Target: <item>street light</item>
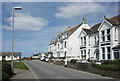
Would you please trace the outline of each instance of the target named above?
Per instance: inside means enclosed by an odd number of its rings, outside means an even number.
[[[14,50],[13,52],[14,48],[14,10],[21,10],[23,8],[19,7],[16,7],[12,8],[12,54],[11,63],[11,67],[12,73],[14,73],[13,62],[13,54]]]

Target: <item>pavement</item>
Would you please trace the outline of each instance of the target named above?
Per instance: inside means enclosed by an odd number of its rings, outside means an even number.
[[[30,70],[23,70],[15,68],[14,67],[14,71],[15,75],[11,78],[11,80],[18,79],[36,79]]]
[[[100,76],[100,75],[90,73],[77,70],[69,68],[68,68],[61,66],[56,65],[45,62],[39,61],[41,60],[38,60],[34,61],[24,61],[29,67],[34,75],[34,77],[35,75],[37,79],[74,79],[83,80],[81,79],[85,80],[83,79],[94,81],[92,80],[97,81],[95,80],[100,81],[114,81],[112,78]]]

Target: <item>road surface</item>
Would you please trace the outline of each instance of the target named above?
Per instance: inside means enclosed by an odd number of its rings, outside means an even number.
[[[103,81],[107,81],[106,79],[110,79],[108,81],[111,81],[111,78],[105,77],[98,75],[86,72],[76,70],[69,68],[68,68],[61,66],[56,65],[44,62],[37,60],[35,61],[24,61],[29,67],[32,71],[38,80],[39,79],[99,79]]]

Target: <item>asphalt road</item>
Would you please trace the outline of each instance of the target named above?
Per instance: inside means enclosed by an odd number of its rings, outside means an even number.
[[[38,61],[24,61],[29,67],[32,71],[33,72],[37,79],[95,79],[95,81],[97,80],[106,81],[108,80],[106,79],[110,79],[107,81],[111,81],[113,79],[106,77],[105,77],[98,75],[86,72],[76,70],[69,68],[67,68],[65,67],[52,64],[51,64],[37,60]]]

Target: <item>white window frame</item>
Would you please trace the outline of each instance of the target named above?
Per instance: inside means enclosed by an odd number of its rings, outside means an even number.
[[[88,39],[89,41],[88,40],[89,44],[90,47],[91,43],[90,39],[91,40],[89,35]]]
[[[109,34],[107,33],[108,30],[110,30],[110,28],[109,29],[106,29],[106,38],[107,38],[107,41],[110,41],[110,40],[108,40],[108,36],[109,36],[111,31],[109,32]],[[110,38],[110,39],[112,39]],[[110,36],[111,37],[111,36]]]
[[[96,46],[97,41],[96,36],[94,38],[94,43]]]
[[[101,49],[102,51],[102,60],[105,60],[105,47],[102,47]],[[103,49],[104,48],[104,52],[103,54]],[[103,57],[104,54],[104,58]]]
[[[107,59],[110,60],[111,58],[111,48],[109,47],[107,47]],[[110,48],[110,52],[108,52],[108,48]],[[110,55],[110,59],[108,59],[108,55]]]
[[[117,28],[115,28],[114,31],[115,40],[117,40]]]
[[[58,45],[58,50],[60,47],[59,48],[60,44],[58,44]]]
[[[102,42],[105,42],[105,30],[103,30],[101,32],[101,36]],[[104,35],[102,35],[102,32],[104,31]],[[104,41],[103,39],[104,36]]]
[[[81,37],[81,46],[83,46],[83,37]]]
[[[113,55],[114,53],[114,52],[118,52],[119,53],[119,57],[117,58],[120,58],[120,50],[119,49],[115,49],[114,51],[113,49]],[[115,57],[114,58],[115,60]]]
[[[67,42],[65,41],[64,47],[67,48]]]
[[[84,46],[86,46],[86,36],[84,36]]]

